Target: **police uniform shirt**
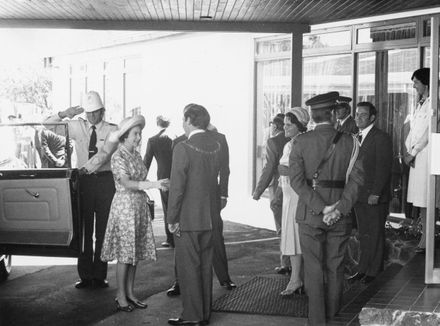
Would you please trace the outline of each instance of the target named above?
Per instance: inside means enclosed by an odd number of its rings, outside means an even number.
[[[69,131],[69,137],[75,140],[77,157],[77,163],[80,168],[84,167],[89,173],[105,171],[111,171],[110,162],[111,156],[117,148],[118,143],[110,142],[108,137],[111,132],[117,130],[117,125],[102,121],[96,125],[97,142],[96,146],[98,151],[93,157],[89,159],[89,146],[90,136],[92,132],[92,125],[85,119],[80,118],[77,120],[67,120]],[[61,121],[57,114],[44,121],[47,122]]]

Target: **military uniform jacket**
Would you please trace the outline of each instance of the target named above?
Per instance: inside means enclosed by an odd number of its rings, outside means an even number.
[[[175,146],[173,153],[167,216],[168,223],[172,224],[179,223],[181,231],[207,231],[212,230],[212,220],[219,213],[218,186],[218,177],[220,170],[220,154],[221,146],[213,132],[205,132],[192,135],[190,139],[182,141]]]
[[[299,200],[296,215],[296,221],[299,223],[305,223],[314,226],[326,226],[322,221],[323,216],[322,211],[325,206],[334,204],[335,202],[340,201],[336,208],[344,215],[349,213],[352,207],[357,200],[359,188],[363,184],[364,174],[361,161],[357,159],[348,178],[346,178],[347,172],[353,152],[357,143],[353,136],[347,134],[343,134],[336,145],[336,149],[332,155],[322,168],[318,180],[348,180],[344,188],[328,188],[318,187],[315,191],[307,183],[307,179],[311,180],[318,166],[331,144],[337,132],[332,125],[328,124],[317,125],[314,130],[297,136],[293,142],[289,159],[291,172],[291,183],[292,187],[299,196]],[[350,223],[351,219],[344,217],[339,222],[346,223]]]
[[[268,186],[273,181],[277,183],[279,177],[278,168],[279,162],[281,157],[283,153],[284,146],[290,139],[285,137],[284,131],[277,135],[268,139],[267,143],[266,152],[266,163],[262,170],[262,173],[259,180],[254,193],[258,197],[262,196],[261,195]]]
[[[112,131],[116,131],[119,128],[114,124],[103,121],[96,125],[97,143],[96,144],[98,151],[92,158],[88,159],[88,151],[91,132],[91,124],[86,120],[80,118],[77,120],[64,120],[68,123],[69,133],[69,137],[75,141],[76,151],[77,153],[78,167],[87,169],[90,173],[104,171],[111,171],[110,162],[111,156],[116,150],[118,146],[118,142],[112,142],[107,138]],[[48,118],[45,122],[60,122],[61,120],[57,114]]]

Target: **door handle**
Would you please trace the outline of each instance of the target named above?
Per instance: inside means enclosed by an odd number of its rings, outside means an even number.
[[[30,195],[34,197],[35,198],[39,198],[39,196],[40,196],[38,192],[33,192],[27,189],[25,191]]]

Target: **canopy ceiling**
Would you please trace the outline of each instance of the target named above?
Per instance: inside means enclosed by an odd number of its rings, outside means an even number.
[[[305,31],[301,26],[401,12],[412,10],[435,8],[440,7],[439,0],[0,0],[0,27],[23,27],[107,29],[188,30],[211,31],[272,31],[287,32],[297,29]]]

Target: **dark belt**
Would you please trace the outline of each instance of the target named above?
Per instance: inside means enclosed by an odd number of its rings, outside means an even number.
[[[307,180],[307,184],[313,188],[315,188],[314,189],[318,187],[323,188],[344,188],[345,186],[345,181],[343,180],[320,180],[312,179],[314,180],[308,179]]]
[[[97,177],[112,176],[112,172],[110,171],[100,171],[96,172],[89,174],[91,176]]]

